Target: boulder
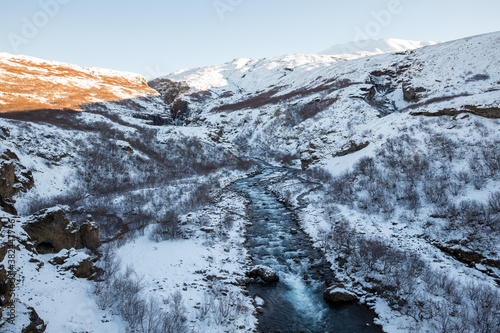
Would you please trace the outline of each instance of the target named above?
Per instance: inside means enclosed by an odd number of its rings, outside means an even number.
[[[259,277],[263,281],[267,283],[277,282],[279,281],[279,277],[275,271],[271,268],[267,266],[261,265],[256,265],[248,274],[249,276],[255,278]]]
[[[99,229],[97,225],[98,224],[88,222],[81,225],[79,232],[80,232],[80,237],[81,243],[84,248],[89,248],[87,249],[95,250],[100,246],[99,233]]]
[[[49,261],[52,265],[59,266],[58,270],[71,271],[75,277],[79,278],[92,279],[96,277],[97,273],[102,273],[101,269],[96,267],[94,264],[100,257],[91,257],[85,254],[81,251],[77,252],[73,250],[67,251],[62,251],[61,255],[53,256]]]
[[[326,301],[330,303],[338,303],[336,304],[347,303],[356,302],[359,300],[357,296],[353,293],[345,289],[341,286],[331,286],[325,290],[323,296]]]

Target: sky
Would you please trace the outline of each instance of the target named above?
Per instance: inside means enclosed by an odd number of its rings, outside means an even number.
[[[500,1],[494,0],[301,0],[72,0],[0,0],[0,51],[66,62],[88,67],[99,67],[141,73],[149,79],[167,74],[181,69],[225,63],[235,58],[262,58],[294,53],[317,53],[335,44],[370,38],[394,38],[416,40],[446,41],[489,32],[500,31]]]

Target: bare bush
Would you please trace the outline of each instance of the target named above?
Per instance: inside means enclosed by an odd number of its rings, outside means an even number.
[[[363,175],[369,177],[373,177],[377,170],[376,168],[374,159],[371,157],[363,157],[354,165],[353,170],[354,173]]]
[[[154,225],[149,236],[150,239],[158,242],[166,240],[173,239],[177,238],[180,234],[178,229],[179,219],[177,213],[171,210],[169,210],[164,214],[163,218]]]

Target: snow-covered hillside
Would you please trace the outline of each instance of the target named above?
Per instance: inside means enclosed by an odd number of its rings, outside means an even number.
[[[392,332],[464,330],[468,332],[490,331],[500,323],[500,305],[497,300],[500,276],[499,219],[500,158],[496,148],[500,143],[500,59],[496,56],[500,49],[500,33],[497,32],[395,53],[383,54],[346,61],[329,55],[317,56],[292,55],[258,60],[237,60],[221,65],[178,72],[150,82],[172,106],[176,122],[201,125],[218,130],[225,139],[236,144],[242,153],[282,165],[294,166],[306,170],[302,180],[277,174],[271,189],[296,209],[304,229],[324,252],[334,268],[346,279],[342,282],[359,293],[368,292],[370,302],[377,312],[385,330]],[[417,263],[419,273],[409,280],[401,275],[416,269]],[[390,258],[401,258],[400,264],[394,264]],[[406,289],[417,284],[420,288]],[[450,319],[450,313],[459,314]]]
[[[423,41],[405,40],[389,38],[390,39],[374,39],[360,40],[352,42],[334,45],[319,53],[325,55],[329,55],[348,60],[369,56],[386,53],[404,52],[406,51],[437,44],[437,42],[429,41]]]
[[[448,108],[458,112],[468,109],[468,105],[477,105],[477,110],[468,110],[474,113],[483,113],[499,104],[500,61],[496,55],[500,41],[500,33],[493,33],[421,48],[403,53],[385,54],[343,62],[329,56],[312,56],[296,55],[258,60],[238,59],[223,65],[178,72],[168,76],[151,81],[150,85],[162,93],[166,102],[172,103],[175,118],[186,118],[221,129],[230,141],[246,140],[250,146],[261,147],[263,151],[278,151],[301,155],[304,163],[308,164],[323,156],[331,156],[350,148],[351,141],[358,144],[368,141],[377,141],[368,131],[377,124],[386,122],[385,116],[395,113],[422,112],[438,112]]]
[[[164,125],[170,118],[166,105],[139,75],[99,69],[87,69],[72,65],[2,54],[0,121],[0,332],[126,332],[133,327],[151,332],[182,332],[188,329],[203,332],[218,332],[235,327],[240,333],[250,330],[256,325],[251,299],[245,295],[238,281],[243,280],[248,260],[242,244],[245,223],[244,198],[230,191],[222,190],[229,182],[243,175],[251,165],[240,159],[234,146],[206,127],[177,127]],[[212,306],[199,311],[199,305],[209,299]],[[215,314],[218,305],[229,311]],[[238,305],[237,313],[228,307]],[[183,255],[191,251],[189,259]],[[161,266],[163,270],[149,270]]]

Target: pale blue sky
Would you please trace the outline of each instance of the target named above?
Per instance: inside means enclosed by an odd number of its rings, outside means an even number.
[[[0,51],[74,63],[78,65],[109,68],[140,73],[149,77],[162,75],[184,68],[223,63],[238,57],[262,58],[292,53],[317,53],[332,45],[364,37],[446,41],[468,36],[500,30],[500,1],[496,0],[308,0],[63,0],[7,0],[0,3]]]

